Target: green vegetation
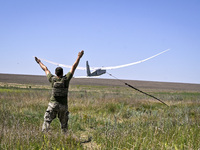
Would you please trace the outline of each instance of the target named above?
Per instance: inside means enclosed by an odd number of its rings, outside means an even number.
[[[0,88],[0,149],[22,149],[26,150],[39,149],[43,150],[56,149],[108,149],[106,150],[115,149],[162,149],[166,150],[177,149],[200,149],[200,93],[176,91],[163,91],[148,89],[144,90],[158,97],[170,105],[170,108],[154,100],[131,89],[124,87],[85,86],[71,86],[69,94],[69,109],[70,113],[69,128],[71,132],[81,139],[92,137],[92,142],[83,144],[77,141],[71,133],[67,137],[60,132],[60,127],[58,119],[52,122],[50,133],[42,133],[41,129],[43,121],[43,116],[48,104],[51,91],[47,87],[31,86],[9,86],[7,83],[5,87],[3,84]]]

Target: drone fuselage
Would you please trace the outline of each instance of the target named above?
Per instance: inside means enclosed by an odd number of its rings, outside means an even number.
[[[106,73],[106,70],[98,69],[94,71],[88,76],[99,76]]]

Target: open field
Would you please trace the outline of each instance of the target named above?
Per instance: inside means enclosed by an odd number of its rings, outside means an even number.
[[[200,90],[198,84],[189,84],[169,83],[153,82],[129,81],[127,82],[161,99],[169,105],[170,107],[164,105],[155,100],[129,88],[120,83],[113,80],[93,79],[73,79],[69,91],[69,109],[70,113],[69,126],[70,132],[69,136],[64,136],[60,131],[60,127],[58,119],[54,120],[51,125],[51,129],[49,133],[42,133],[41,128],[43,121],[43,115],[46,110],[50,96],[51,91],[49,87],[49,84],[44,76],[28,76],[4,75],[0,74],[0,149],[23,149],[27,150],[38,149],[43,149],[47,150],[52,149],[103,149],[133,149],[137,150],[144,149],[162,149],[167,150],[176,149],[185,149],[198,150],[200,146]],[[73,133],[80,140],[88,139],[88,137],[92,137],[92,141],[88,143],[81,143],[74,138]]]
[[[127,80],[122,80],[138,88],[153,89],[158,90],[169,90],[188,91],[193,91],[200,92],[200,84],[196,84],[178,83],[158,82],[143,81]],[[49,85],[49,83],[47,80],[46,76],[25,75],[1,74],[0,72],[0,82],[10,83],[14,83],[36,85]],[[114,79],[108,79],[88,78],[73,78],[71,82],[72,85],[84,85],[111,86],[124,86],[124,84]]]

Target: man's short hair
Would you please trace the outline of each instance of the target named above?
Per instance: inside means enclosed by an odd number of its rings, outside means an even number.
[[[57,67],[55,70],[55,74],[58,76],[62,76],[63,74],[63,68],[61,67]]]

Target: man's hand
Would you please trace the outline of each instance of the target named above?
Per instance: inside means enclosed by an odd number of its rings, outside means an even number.
[[[41,62],[41,60],[36,57],[35,56],[35,61],[39,64],[41,68],[45,71],[45,72],[47,76],[50,72],[46,66]]]
[[[40,64],[38,63],[42,61],[36,57],[35,56],[35,60],[38,64]]]
[[[79,63],[80,59],[83,55],[84,54],[84,50],[82,50],[82,51],[78,53],[78,57],[74,64],[73,65],[70,71],[72,74],[73,75]]]
[[[78,53],[78,57],[81,58],[83,56],[84,52],[84,50],[82,50],[82,51]]]

